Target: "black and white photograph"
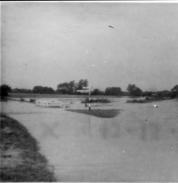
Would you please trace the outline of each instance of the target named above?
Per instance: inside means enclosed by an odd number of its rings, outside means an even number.
[[[154,182],[178,182],[178,2],[154,1],[28,1],[4,1],[0,3],[1,15],[1,29],[0,98],[0,182],[6,182]]]

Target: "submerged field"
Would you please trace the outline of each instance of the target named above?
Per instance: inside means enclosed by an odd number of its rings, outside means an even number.
[[[72,112],[76,112],[78,113],[90,115],[102,118],[111,118],[116,117],[119,113],[120,111],[116,109],[90,109],[92,110],[84,109],[69,109],[68,111]]]
[[[125,103],[129,98],[112,98],[112,103],[106,105],[98,104],[91,108],[95,110],[105,110],[114,109],[120,111],[118,114],[110,118],[102,118],[82,113],[68,111],[61,109],[36,107],[34,104],[14,101],[10,101],[2,104],[2,110],[12,117],[21,122],[38,141],[41,148],[41,152],[45,155],[50,164],[54,166],[54,172],[58,181],[148,181],[178,181],[178,129],[178,100],[173,100],[161,101],[157,102],[158,108],[153,108],[153,103],[139,104],[133,104]],[[80,111],[86,109],[79,98],[58,98],[55,100],[62,100],[63,102],[70,103],[70,109]]]

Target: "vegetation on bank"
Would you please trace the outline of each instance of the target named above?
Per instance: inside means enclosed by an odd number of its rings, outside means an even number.
[[[61,83],[57,85],[57,89],[56,90],[51,87],[45,86],[34,86],[33,89],[21,89],[17,88],[11,89],[11,87],[7,85],[1,85],[0,88],[1,99],[3,99],[7,98],[9,92],[10,93],[22,93],[34,95],[35,94],[53,94],[78,95],[88,95],[88,92],[82,93],[81,92],[84,88],[88,88],[88,80],[86,79],[82,79],[77,82],[73,81]],[[178,97],[178,85],[175,85],[172,89],[168,90],[156,91],[144,91],[134,84],[128,84],[127,91],[123,91],[120,87],[108,87],[103,91],[97,88],[92,88],[90,92],[90,94],[95,96],[99,95],[112,96],[120,96],[141,97],[152,97],[152,99],[155,99],[155,97],[160,99],[164,99],[169,98],[169,99]]]
[[[172,91],[163,90],[165,91],[151,92],[143,92],[142,97],[144,97],[144,99],[136,99],[128,100],[127,103],[147,103],[156,101],[160,101],[164,100],[173,99],[178,97],[178,85],[177,85],[170,90]]]
[[[147,103],[156,101],[160,101],[168,99],[169,99],[171,98],[162,97],[164,98],[160,97],[146,97],[143,99],[137,99],[127,100],[127,103]]]
[[[30,182],[34,181],[36,182],[43,181],[49,182],[56,181],[52,169],[50,168],[46,159],[43,155],[41,155],[39,151],[39,147],[37,141],[31,135],[24,126],[23,126],[17,121],[3,114],[0,114],[0,151],[0,181],[21,182]]]
[[[90,98],[89,97],[85,98],[82,102],[83,103],[110,103],[111,101],[105,98]]]

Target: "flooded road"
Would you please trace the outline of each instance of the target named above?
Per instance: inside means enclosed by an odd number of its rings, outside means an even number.
[[[113,118],[102,118],[66,111],[62,109],[50,108],[41,108],[29,103],[22,103],[14,101],[10,101],[2,104],[2,110],[23,124],[39,142],[42,152],[54,167],[55,174],[59,181],[178,181],[178,102],[175,100],[170,100],[157,102],[158,108],[153,108],[153,103],[141,104],[134,104],[124,103],[128,98],[112,98],[113,102],[101,108],[113,108],[121,110],[120,114]],[[68,99],[63,101],[71,104],[72,108],[84,108],[78,99]]]

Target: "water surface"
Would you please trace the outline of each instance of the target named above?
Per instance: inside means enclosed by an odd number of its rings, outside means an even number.
[[[113,118],[102,118],[66,111],[64,109],[46,108],[36,107],[35,104],[12,101],[2,104],[2,110],[25,125],[31,133],[40,143],[41,151],[47,158],[50,164],[54,166],[55,173],[59,181],[178,181],[178,102],[175,100],[170,100],[157,102],[158,108],[153,108],[153,103],[141,104],[134,104],[124,103],[128,98],[112,98],[112,103],[105,106],[97,105],[92,108],[111,108],[120,109],[121,113],[117,116]],[[80,103],[80,99],[60,99],[65,103],[70,104],[71,108],[78,109],[84,108],[84,105]]]

